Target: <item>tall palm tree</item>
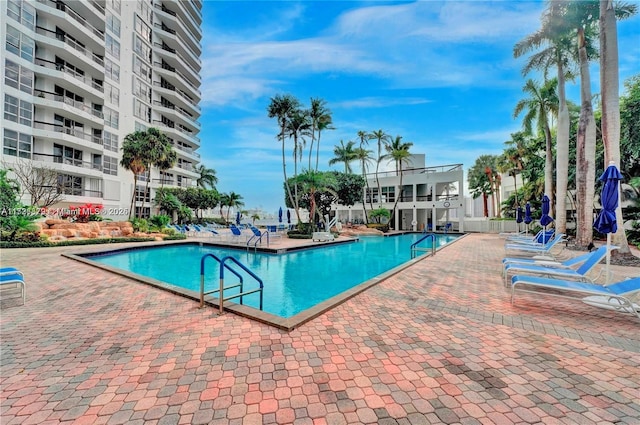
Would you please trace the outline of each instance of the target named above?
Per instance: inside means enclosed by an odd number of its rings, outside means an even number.
[[[370,133],[370,138],[377,141],[377,159],[375,175],[377,186],[377,191],[378,200],[381,201],[381,188],[378,173],[379,175],[379,165],[381,161],[381,157],[384,155],[383,152],[384,147],[390,142],[391,136],[386,133],[381,129],[380,130],[374,131]]]
[[[412,142],[402,142],[402,136],[398,136],[385,146],[386,154],[381,157],[381,160],[388,160],[393,163],[394,161],[396,172],[399,176],[399,184],[391,216],[389,222],[393,222],[393,220],[396,215],[396,210],[399,200],[402,195],[403,181],[403,165],[408,163],[411,156],[410,149],[413,144]],[[393,227],[397,229],[397,225]]]
[[[172,168],[176,165],[177,161],[177,152],[172,149],[167,151],[163,157],[159,159],[156,165],[159,169],[161,173],[166,171]],[[164,185],[165,179],[161,177],[161,189]]]
[[[320,130],[321,122],[326,129],[326,123],[331,123],[331,111],[326,106],[326,101],[319,98],[310,98],[310,107],[308,111],[308,115],[311,121],[311,142],[309,150],[308,165],[308,170],[312,170],[312,159],[314,143],[316,139],[316,131],[318,131],[318,145],[319,145],[320,134],[321,128]],[[317,160],[316,162],[316,172],[317,170]],[[316,148],[319,149],[319,146]]]
[[[543,15],[541,29],[526,37],[514,46],[514,56],[519,57],[534,49],[543,48],[530,57],[523,68],[523,74],[527,74],[534,69],[542,69],[546,79],[548,70],[552,67],[556,67],[558,102],[558,112],[556,132],[556,228],[558,232],[566,232],[566,203],[569,167],[570,118],[566,100],[565,82],[567,78],[572,79],[573,75],[569,70],[570,66],[576,59],[569,29],[564,18],[565,10],[564,2],[552,0]]]
[[[297,109],[292,112],[289,118],[286,131],[289,137],[293,139],[294,144],[293,149],[294,173],[294,194],[293,194],[295,202],[294,206],[297,211],[299,205],[299,201],[297,180],[295,178],[298,174],[298,162],[302,161],[303,150],[306,143],[305,135],[306,136],[310,135],[311,125],[311,120],[307,111],[302,109]]]
[[[366,196],[370,196],[369,197],[371,203],[371,197],[369,192],[369,188],[368,181],[366,176],[367,172],[367,164],[375,160],[372,156],[372,151],[368,150],[363,147],[359,147],[354,150],[354,155],[355,159],[359,160],[361,165],[362,175],[365,182],[365,191],[362,199],[365,224],[368,224],[367,212],[366,207]],[[373,207],[370,208],[373,209]]]
[[[211,168],[206,167],[203,163],[194,168],[194,171],[199,175],[196,181],[197,186],[202,188],[206,188],[213,189],[218,182],[218,179],[216,174],[216,170]]]
[[[613,0],[600,0],[600,78],[602,113],[602,136],[605,149],[605,168],[612,161],[620,170],[620,113],[617,26]],[[624,227],[620,225],[617,231],[612,237],[612,243],[620,248],[614,254],[619,255],[631,254]],[[623,223],[621,204],[619,202],[616,212],[617,223]],[[629,10],[629,14],[637,14],[637,7],[633,4],[633,8]]]
[[[267,110],[269,118],[276,118],[280,129],[278,136],[281,142],[282,152],[282,160],[284,180],[286,189],[290,202],[290,204],[294,206],[298,222],[300,222],[299,212],[297,206],[297,200],[294,199],[287,176],[286,168],[285,139],[287,127],[291,117],[295,111],[300,109],[300,103],[298,99],[288,93],[284,95],[277,95],[272,98]]]
[[[335,127],[333,125],[332,118],[330,114],[326,114],[328,115],[324,115],[318,123],[317,128],[318,134],[316,146],[316,158],[315,171],[318,171],[319,162],[319,158],[320,142],[321,132],[325,130],[335,130]]]
[[[144,159],[145,149],[145,142],[146,134],[142,131],[136,131],[125,136],[121,150],[122,150],[122,157],[120,163],[122,167],[134,173],[134,184],[129,213],[129,219],[131,219],[134,208],[138,179],[141,174],[145,172],[146,168]]]
[[[484,155],[476,159],[475,163],[469,170],[467,174],[467,180],[473,198],[475,199],[482,196],[483,200],[483,209],[484,217],[489,217],[488,198],[493,192],[493,185],[485,172]]]
[[[169,164],[174,165],[177,160],[177,154],[173,151],[173,147],[168,137],[157,128],[152,127],[143,132],[144,136],[144,152],[142,157],[146,170],[149,174],[146,182],[144,199],[146,199],[146,194],[149,193],[149,187],[151,178],[150,173],[152,166],[156,166],[160,168]],[[143,207],[145,202],[143,199]]]
[[[549,124],[549,115],[553,113],[557,113],[558,107],[558,99],[556,93],[557,81],[555,78],[545,82],[540,86],[531,79],[528,80],[523,88],[523,92],[527,93],[530,97],[519,101],[516,105],[514,112],[514,117],[516,117],[526,110],[523,120],[523,125],[526,133],[531,134],[533,122],[536,122],[538,132],[544,135],[545,139],[545,192],[551,199],[553,196],[553,156],[551,130]]]
[[[346,145],[345,145],[343,140],[340,140],[340,145],[336,145],[334,148],[334,157],[329,162],[329,166],[339,163],[344,163],[345,167],[345,173],[348,174],[352,173],[352,169],[350,163],[357,158],[353,148],[355,144],[353,141],[348,141]]]
[[[335,174],[328,172],[317,172],[313,170],[305,170],[295,178],[301,186],[302,191],[309,194],[310,208],[310,220],[311,228],[315,231],[315,218],[317,210],[316,195],[319,192],[328,192],[337,197],[339,196],[336,192],[338,184],[335,178]],[[323,222],[322,213],[320,217]]]
[[[362,199],[365,224],[368,224],[368,219],[366,209],[366,197],[369,196],[371,210],[373,210],[373,198],[370,193],[367,176],[367,164],[375,159],[371,156],[372,152],[373,151],[365,149],[365,146],[368,146],[371,135],[365,131],[360,130],[358,133],[358,137],[360,141],[358,150],[356,148],[356,157],[361,163],[361,169],[363,178],[365,182],[365,195]]]

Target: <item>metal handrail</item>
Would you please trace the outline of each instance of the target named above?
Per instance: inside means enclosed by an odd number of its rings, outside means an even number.
[[[416,252],[419,250],[424,251],[427,249],[421,249],[417,247],[418,244],[428,238],[432,238],[431,251],[431,256],[435,255],[436,249],[436,237],[434,233],[428,233],[417,241],[411,245],[410,250],[411,248],[411,259],[414,259],[416,256]]]
[[[268,230],[266,230],[262,232],[261,231],[260,235],[254,234],[247,242],[246,246],[249,248],[249,245],[254,238],[257,238],[253,245],[254,246],[254,250],[257,250],[257,246],[259,242],[260,244],[262,240],[262,238],[265,234],[267,237],[267,247],[268,247],[270,243]]]
[[[220,292],[222,288],[211,291],[204,293],[204,281],[205,259],[208,257],[214,258],[219,264],[223,264],[222,263],[221,259],[214,254],[210,253],[205,255],[201,259],[201,269],[200,273],[201,277],[200,292],[200,308],[204,307],[204,296],[213,293]],[[236,285],[227,288],[225,289],[230,289],[234,287],[240,287],[240,291],[243,292],[243,277],[238,273],[234,270],[228,266],[224,266],[234,274],[240,279],[240,284]],[[240,303],[241,304],[244,302],[241,296]]]
[[[227,256],[221,260],[220,275],[220,289],[219,304],[220,314],[224,313],[223,312],[223,302],[227,300],[239,297],[242,299],[243,295],[248,295],[252,293],[259,292],[260,294],[259,309],[262,310],[263,308],[263,293],[264,285],[262,280],[249,269],[233,257]],[[259,283],[259,288],[249,291],[243,292],[241,288],[241,293],[224,298],[223,293],[224,289],[224,270],[226,265],[226,261],[230,261],[234,263],[241,268],[252,277]]]

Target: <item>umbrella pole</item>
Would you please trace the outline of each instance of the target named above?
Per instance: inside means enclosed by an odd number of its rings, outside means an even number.
[[[605,285],[608,285],[610,282],[610,255],[611,237],[611,233],[607,233],[607,246],[606,257],[606,261],[605,274],[606,272],[605,281]]]

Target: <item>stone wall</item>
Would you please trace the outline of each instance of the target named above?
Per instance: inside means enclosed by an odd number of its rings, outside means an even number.
[[[48,219],[42,222],[33,223],[39,227],[40,233],[48,236],[51,241],[78,238],[120,237],[135,237],[139,236],[148,237],[151,235],[134,233],[131,223],[127,221],[116,222],[106,221],[94,221],[86,223],[72,223],[66,220],[56,219]]]

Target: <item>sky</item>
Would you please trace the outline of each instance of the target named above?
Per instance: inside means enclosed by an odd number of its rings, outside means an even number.
[[[539,28],[544,3],[537,1],[432,1],[406,2],[374,1],[228,1],[206,0],[203,5],[201,146],[200,151],[202,164],[217,171],[219,192],[242,194],[245,209],[259,208],[273,215],[284,203],[281,142],[276,138],[279,130],[276,120],[268,117],[267,108],[274,95],[292,94],[307,108],[311,98],[323,98],[332,113],[334,130],[323,132],[321,137],[319,169],[344,171],[344,165],[328,166],[335,145],[351,140],[358,143],[357,132],[382,130],[413,144],[410,152],[426,154],[426,166],[462,164],[466,173],[480,155],[501,153],[510,134],[522,129],[522,117],[513,118],[513,110],[519,100],[526,97],[521,90],[527,78],[542,80],[540,75],[522,76],[521,70],[526,58],[513,59],[513,45]],[[625,79],[640,72],[640,15],[618,23],[621,86]],[[592,93],[599,93],[599,68],[597,63],[591,63]],[[577,80],[567,86],[569,100],[579,104]],[[292,144],[288,141],[286,151],[289,177],[293,170]],[[359,165],[353,163],[354,172],[360,172]],[[376,150],[374,140],[368,149]]]

